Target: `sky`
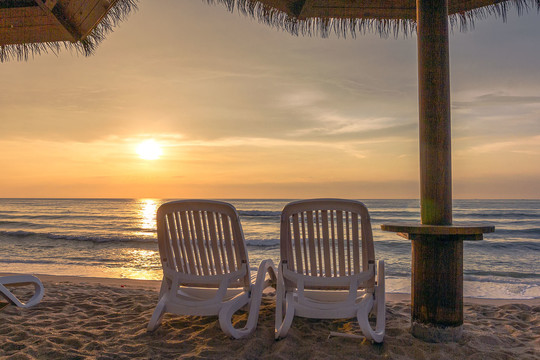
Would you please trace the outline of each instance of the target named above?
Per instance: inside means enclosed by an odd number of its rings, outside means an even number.
[[[38,56],[25,62],[9,61],[0,66],[0,197],[199,198],[283,198],[338,197],[362,199],[377,198],[419,198],[418,106],[416,36],[381,39],[376,33],[344,39],[332,35],[328,38],[295,36],[219,6],[196,0],[140,0],[138,12],[132,13],[98,48],[94,55],[87,58],[70,51]],[[520,17],[512,10],[506,22],[496,18],[477,20],[473,30],[450,34],[453,197],[540,199],[540,15],[534,10]],[[142,159],[136,152],[137,145],[151,138],[162,147],[162,155],[156,160]]]

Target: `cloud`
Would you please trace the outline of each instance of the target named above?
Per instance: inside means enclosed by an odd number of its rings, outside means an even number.
[[[333,135],[338,135],[356,133],[391,128],[395,126],[396,120],[391,118],[355,118],[342,116],[338,114],[328,113],[319,113],[316,120],[319,125],[314,127],[295,130],[289,135],[298,136],[313,134],[319,135],[323,134],[332,136]]]
[[[477,153],[487,153],[506,152],[510,152],[526,154],[533,154],[537,155],[540,154],[540,135],[529,137],[524,137],[517,139],[507,141],[491,142],[471,147],[470,151]]]
[[[286,108],[290,108],[294,109],[301,108],[308,108],[320,103],[328,97],[324,93],[314,90],[300,90],[284,95],[278,96],[279,100],[278,106]]]
[[[487,93],[489,94],[480,95],[475,97],[469,101],[456,101],[452,102],[452,107],[455,109],[468,109],[478,107],[486,107],[516,105],[540,105],[540,96],[507,95],[502,93]]]

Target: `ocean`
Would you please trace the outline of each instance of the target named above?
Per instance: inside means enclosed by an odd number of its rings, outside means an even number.
[[[161,274],[156,235],[155,216],[158,205],[171,200],[151,199],[0,199],[0,272],[10,272],[140,279],[161,279]],[[464,295],[469,297],[499,299],[527,299],[540,298],[540,200],[454,200],[454,221],[496,226],[495,233],[484,235],[484,241],[465,241],[464,246]],[[386,290],[390,293],[410,293],[411,243],[393,233],[380,231],[380,224],[388,222],[420,222],[419,200],[361,200],[368,207],[372,220],[376,257],[385,261],[386,273]],[[232,199],[227,201],[234,205],[239,212],[247,244],[251,267],[254,271],[262,259],[271,258],[276,264],[279,260],[279,226],[281,209],[292,200],[252,200]]]

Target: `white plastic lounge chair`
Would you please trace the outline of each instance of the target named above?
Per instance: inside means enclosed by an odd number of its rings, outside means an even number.
[[[279,264],[276,303],[275,337],[278,339],[286,336],[295,315],[308,318],[327,319],[356,318],[365,337],[379,343],[383,341],[385,330],[385,307],[384,262],[380,260],[375,267],[374,247],[369,215],[366,206],[358,201],[334,199],[314,199],[292,202],[282,210],[280,244],[281,260]],[[373,330],[368,320],[370,312],[376,313],[376,324]]]
[[[260,264],[255,283],[251,282],[248,257],[238,213],[232,205],[223,202],[204,200],[186,200],[166,203],[159,207],[157,214],[158,244],[164,275],[159,296],[159,301],[148,325],[148,330],[152,331],[159,327],[163,314],[167,312],[184,315],[219,315],[219,322],[222,329],[226,334],[235,338],[245,337],[254,331],[257,325],[262,293],[265,288],[276,281],[275,268],[271,260],[265,260]],[[232,324],[232,317],[235,312],[248,305],[249,314],[245,327],[240,329],[234,328]],[[265,279],[268,272],[270,279]]]
[[[43,285],[40,280],[36,277],[31,275],[12,275],[10,276],[6,276],[0,277],[0,296],[4,297],[8,302],[19,307],[26,308],[33,306],[39,303],[43,297],[44,293],[44,289]],[[35,291],[32,297],[25,303],[19,300],[5,285],[14,286],[21,286],[33,284],[35,288]]]

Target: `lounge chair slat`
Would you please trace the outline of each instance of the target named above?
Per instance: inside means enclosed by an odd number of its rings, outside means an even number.
[[[288,261],[288,267],[293,270],[297,269],[296,268],[295,261],[295,252],[293,249],[293,243],[296,243],[294,232],[292,228],[294,227],[294,221],[289,221],[292,219],[288,218],[285,224],[282,224],[282,231],[287,231],[287,239],[290,239],[290,241],[286,241],[284,245],[280,244],[280,247],[283,246],[283,260]]]
[[[211,245],[212,245],[213,261],[215,268],[217,274],[223,274],[222,265],[223,260],[220,255],[219,246],[219,240],[216,231],[216,218],[217,214],[214,212],[208,212],[208,220],[209,234]]]
[[[302,254],[302,249],[300,229],[299,218],[299,214],[292,214],[293,224],[293,237],[295,256],[295,271],[300,272],[298,273],[303,273]],[[292,261],[294,260],[290,259]]]
[[[202,224],[202,219],[205,213],[201,211],[195,211],[193,212],[196,235],[196,242],[198,249],[201,261],[201,265],[202,275],[210,275],[209,267],[204,239]]]
[[[312,276],[317,276],[317,267],[314,231],[313,211],[307,211],[306,214],[307,218],[308,236],[309,260],[309,265],[310,271],[305,273]],[[306,266],[307,269],[307,263]]]
[[[364,268],[368,267],[370,262],[375,262],[374,248],[372,230],[370,224],[369,214],[364,215],[362,218],[362,242],[365,246],[366,260],[364,264]],[[368,283],[368,286],[374,286],[375,282],[375,279],[371,279]]]
[[[301,221],[301,239],[302,247],[303,261],[304,273],[309,276],[309,271],[308,250],[308,237],[306,229],[307,215],[305,212],[302,212],[300,217]]]
[[[358,224],[358,214],[354,213],[352,213],[352,231],[353,251],[354,273],[356,274],[360,272],[360,250]]]
[[[343,211],[336,211],[336,216],[338,244],[338,252],[339,274],[341,276],[346,276],[345,267],[345,263],[344,240],[343,215]]]
[[[352,269],[351,262],[352,258],[351,249],[350,218],[350,212],[345,212],[346,216],[345,217],[346,221],[345,228],[346,229],[345,236],[346,249],[347,269],[347,274],[350,275],[352,274]]]
[[[234,254],[233,245],[233,240],[231,234],[229,216],[222,216],[223,232],[227,258],[227,263],[229,267],[229,272],[235,271],[236,269]]]
[[[188,218],[189,214],[187,211],[179,211],[180,217],[184,243],[186,250],[187,259],[192,259],[188,262],[189,266],[189,274],[198,274],[195,259],[196,259],[196,255],[193,249],[191,240],[191,236]]]
[[[190,273],[189,266],[188,256],[186,251],[185,242],[183,236],[182,228],[180,218],[178,212],[173,212],[173,219],[175,227],[175,231],[178,237],[178,244],[181,255],[182,261],[182,266],[180,271],[187,274]]]
[[[323,239],[324,261],[324,271],[325,271],[324,275],[327,277],[332,277],[332,269],[330,257],[331,256],[330,249],[330,240],[328,223],[329,219],[328,218],[328,211],[324,209],[321,213],[323,229]],[[322,270],[321,273],[322,276]]]
[[[333,276],[338,276],[337,258],[336,241],[335,217],[335,211],[330,211],[331,231],[332,246],[331,246],[333,265]]]
[[[226,252],[224,242],[224,237],[222,227],[222,215],[220,214],[216,214],[216,221],[217,235],[219,242],[218,246],[221,259],[221,263],[224,274],[228,272],[228,267],[226,257]]]
[[[316,233],[317,245],[316,245],[318,253],[318,270],[317,272],[318,276],[324,276],[323,274],[322,253],[321,239],[320,226],[320,213],[319,211],[315,211],[315,217],[316,221],[315,223],[316,229]]]
[[[179,244],[180,242],[178,234],[179,229],[178,228],[173,214],[169,214],[167,218],[168,222],[169,245],[168,250],[168,255],[170,258],[171,263],[174,263],[176,271],[183,271],[183,261],[182,256],[179,250]],[[174,255],[174,259],[172,256],[170,255]]]
[[[197,273],[197,275],[203,276],[203,271],[202,267],[201,256],[199,252],[199,247],[197,239],[197,232],[196,232],[194,219],[196,216],[195,211],[188,212],[188,217],[190,236],[191,245],[194,252],[194,256]]]
[[[210,238],[208,224],[208,217],[210,216],[211,212],[205,211],[203,212],[202,213],[202,220],[204,238],[204,242],[206,247],[206,251],[208,262],[208,268],[210,272],[211,275],[215,275],[217,274],[215,266],[215,262],[213,258],[213,252],[212,250]]]
[[[172,268],[176,270],[176,264],[173,253],[172,254],[171,248],[172,231],[169,219],[166,219],[165,222],[166,226],[165,233],[165,244],[164,249],[165,251],[163,260],[167,261],[168,265]]]

